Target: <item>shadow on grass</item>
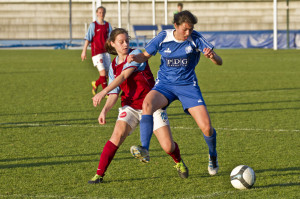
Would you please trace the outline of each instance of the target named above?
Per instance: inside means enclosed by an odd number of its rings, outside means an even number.
[[[300,107],[291,107],[287,108],[277,108],[261,109],[257,109],[239,110],[235,110],[217,111],[209,111],[210,114],[217,114],[234,113],[239,113],[256,112],[274,111],[295,110],[299,110],[300,108]],[[178,119],[182,120],[183,118],[181,117],[188,117],[190,116],[183,112],[182,113],[168,114],[169,118],[172,120]]]
[[[118,150],[117,153],[130,153],[130,148],[127,149],[129,150],[125,149],[125,147],[123,148]],[[154,149],[150,149],[150,153],[153,152],[160,151],[164,151],[162,149],[158,148],[152,148]]]
[[[291,168],[286,168],[272,169],[267,169],[259,170],[255,170],[255,173],[272,172],[270,171],[300,171],[300,167],[289,167]]]
[[[74,160],[60,161],[56,161],[50,162],[52,161],[46,162],[47,161],[42,162],[28,163],[10,164],[6,165],[0,165],[0,169],[15,168],[32,167],[36,167],[53,165],[70,164],[88,162],[97,162],[99,161],[100,153],[89,153],[91,154],[86,154],[66,155],[52,156],[36,157],[16,158],[8,159],[4,159],[0,160],[0,162],[24,161],[29,160],[39,160],[43,159],[45,160],[55,158],[77,157],[85,156],[84,157],[90,156],[94,156],[93,158],[85,160]],[[130,155],[129,151],[126,151],[127,154],[128,152],[128,156],[124,157],[114,158],[113,161],[128,160],[135,159]],[[169,156],[167,155],[153,155],[152,158],[167,157]],[[193,154],[184,154],[184,156],[191,156],[195,154]],[[125,154],[125,151],[120,152]]]
[[[45,162],[27,163],[18,164],[0,165],[0,169],[4,169],[21,168],[39,167],[44,166],[57,165],[61,165],[65,164],[65,165],[77,163],[92,162],[96,161],[94,160],[69,160],[67,161],[61,161]]]
[[[208,113],[213,113],[217,114],[222,113],[220,114],[227,113],[232,113],[247,112],[257,112],[272,111],[276,111],[291,110],[299,110],[300,108],[300,107],[291,107],[289,108],[277,108],[265,109],[261,109],[247,110],[243,110],[227,111],[211,111]]]
[[[0,73],[1,75],[4,74],[2,75],[9,74],[23,74],[30,73],[28,74],[35,73],[43,73],[46,71],[17,71],[5,72],[1,71]]]
[[[259,92],[274,91],[280,91],[295,90],[300,90],[300,88],[275,88],[273,89],[254,90],[245,90],[229,91],[206,91],[201,93],[237,93],[252,92]]]
[[[272,169],[270,169],[256,170],[255,173],[274,172],[274,171],[276,172],[293,171],[300,171],[300,167],[291,167],[289,168]],[[274,184],[273,184],[262,186],[255,186],[255,188],[259,188],[257,189],[264,188],[278,187],[295,186],[300,186],[300,183],[298,182],[293,182],[291,183]],[[278,175],[294,175],[299,176],[299,173],[283,173],[281,174]],[[276,176],[278,176],[277,174]]]
[[[259,105],[266,104],[271,104],[286,103],[296,102],[300,102],[300,100],[286,100],[284,101],[269,101],[265,102],[267,101],[261,102],[252,102],[238,103],[234,103],[218,104],[207,104],[208,107],[213,106],[229,106],[244,105],[250,105],[261,104]]]
[[[90,124],[97,125],[101,126],[98,123],[97,118],[80,118],[78,119],[71,119],[53,120],[38,121],[24,122],[12,122],[0,123],[0,128],[6,129],[9,128],[19,128],[38,127],[57,126],[65,126],[63,125],[69,126],[67,125],[74,126],[80,125],[82,126]],[[110,120],[114,120],[117,118],[115,117],[108,117],[105,119]],[[81,121],[81,123],[72,123],[75,122],[79,122],[77,121]],[[86,122],[89,121],[91,122]]]
[[[100,155],[100,153],[91,153],[89,154],[84,154],[68,155],[63,155],[53,156],[49,156],[33,157],[29,157],[17,158],[5,159],[1,159],[0,162],[7,162],[16,161],[33,160],[46,159],[59,158],[74,157],[89,156]]]
[[[284,183],[282,184],[272,184],[264,186],[255,186],[254,184],[254,188],[257,189],[261,189],[275,187],[285,187],[296,186],[300,186],[300,183]]]
[[[234,110],[218,111],[209,111],[210,114],[217,114],[234,113],[239,113],[256,112],[272,111],[276,111],[293,110],[299,110],[300,108],[300,107],[291,107],[289,108],[279,108],[263,109],[256,109],[250,110],[252,109],[244,110]],[[187,114],[183,113],[179,113],[177,114],[168,114],[168,116],[169,116],[171,120],[176,119],[182,119],[182,117],[173,117],[176,116],[183,116]]]
[[[151,149],[150,152],[150,158],[159,158],[164,157],[171,158],[170,156],[161,149]],[[117,151],[117,155],[118,153],[121,154],[129,154],[130,157],[133,158],[133,156],[131,156],[129,148],[128,150]],[[196,154],[192,153],[181,153],[182,158],[183,157],[189,156],[193,156]],[[161,155],[153,155],[153,154],[155,151],[160,152],[164,153]],[[204,152],[198,152],[200,153],[196,153],[199,154],[208,154]],[[114,158],[114,160],[116,160],[119,158]],[[122,158],[120,159],[124,159],[126,158]],[[100,153],[99,154],[100,156]]]
[[[19,115],[17,116],[26,115],[37,115],[52,114],[61,114],[76,113],[89,112],[93,112],[96,110],[92,109],[88,109],[90,110],[74,111],[63,111],[47,112],[42,112],[26,113],[22,113],[6,114],[0,114],[0,116],[12,116]]]
[[[94,163],[99,162],[99,159],[100,153],[98,157],[97,155],[97,158],[95,158],[84,160],[76,160],[58,161],[41,162],[31,163],[24,163],[16,164],[0,165],[0,170],[3,169],[21,168],[39,167],[43,166],[60,165],[66,165],[80,163],[92,162]],[[119,158],[114,158],[113,161],[125,160],[129,160],[133,159],[133,157],[129,155],[127,157]],[[49,159],[48,157],[47,159]]]
[[[117,180],[109,180],[105,179],[103,182],[103,183],[107,183],[108,185],[108,183],[123,182],[127,182],[140,181],[151,180],[155,179],[159,179],[162,178],[157,176],[155,177],[149,177],[151,178],[147,177],[141,178],[142,177],[136,178],[121,179]]]

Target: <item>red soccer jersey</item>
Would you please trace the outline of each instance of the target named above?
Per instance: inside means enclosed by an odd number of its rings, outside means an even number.
[[[95,30],[93,38],[91,42],[91,50],[92,56],[99,55],[97,54],[105,53],[106,51],[105,47],[105,43],[108,37],[109,33],[109,23],[107,22],[104,23],[106,24],[100,25],[95,21],[94,23],[95,25]]]
[[[143,70],[136,70],[119,86],[122,91],[121,96],[121,105],[122,107],[126,105],[130,106],[135,109],[142,109],[142,104],[144,99],[148,93],[153,87],[155,83],[154,78],[149,66],[148,62],[147,60],[145,69]],[[112,67],[115,78],[116,77],[120,75],[122,71],[124,66],[127,62],[127,57],[124,62],[118,65],[116,65],[116,58],[115,58],[112,63]],[[131,66],[135,68],[137,67],[135,66]]]

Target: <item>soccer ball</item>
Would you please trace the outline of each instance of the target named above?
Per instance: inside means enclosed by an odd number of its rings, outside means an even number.
[[[231,182],[232,186],[236,188],[237,189],[249,189],[254,185],[256,178],[255,174],[252,168],[248,166],[244,165],[239,165],[233,169],[230,175]]]

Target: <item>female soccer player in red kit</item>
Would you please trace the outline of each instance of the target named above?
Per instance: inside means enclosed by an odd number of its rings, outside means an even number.
[[[109,73],[109,85],[104,89],[93,97],[93,104],[95,107],[100,104],[102,99],[108,94],[110,94],[99,116],[98,120],[101,125],[106,124],[106,114],[115,104],[118,100],[119,94],[122,90],[121,97],[121,108],[119,108],[119,114],[111,137],[105,145],[101,154],[98,168],[96,174],[88,183],[93,184],[102,182],[106,171],[119,147],[134,130],[139,123],[142,113],[142,104],[145,97],[155,84],[153,75],[147,62],[141,63],[132,62],[127,64],[127,58],[129,55],[142,53],[140,50],[134,50],[129,48],[129,39],[128,32],[120,27],[112,31],[110,36],[106,43],[106,48],[110,54],[114,54],[117,55],[110,66]],[[153,114],[154,126],[154,133],[164,151],[172,157],[175,163],[175,167],[178,173],[181,178],[188,178],[188,169],[181,158],[179,147],[173,140],[169,125],[168,117],[165,111],[159,109]],[[147,162],[145,158],[142,162]]]
[[[86,53],[88,45],[91,43],[91,48],[92,60],[94,65],[98,70],[100,75],[98,80],[92,82],[92,92],[94,96],[97,92],[97,88],[101,83],[103,90],[107,85],[107,79],[106,81],[107,72],[109,68],[111,61],[110,55],[106,52],[105,45],[105,43],[109,35],[112,30],[111,26],[108,22],[104,21],[106,10],[103,6],[100,6],[96,11],[97,16],[97,20],[90,24],[88,31],[85,37],[85,43],[82,52],[81,57],[82,61],[87,58],[86,57]]]

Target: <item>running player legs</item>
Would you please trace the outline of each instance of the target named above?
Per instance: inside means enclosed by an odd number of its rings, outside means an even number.
[[[201,130],[202,130],[204,138],[208,146],[209,150],[209,160],[208,171],[210,175],[216,175],[218,171],[219,167],[217,158],[216,141],[216,134],[217,136],[215,129],[212,127],[210,118],[206,106],[202,105],[198,106],[196,106],[188,109],[189,112],[192,116]]]

